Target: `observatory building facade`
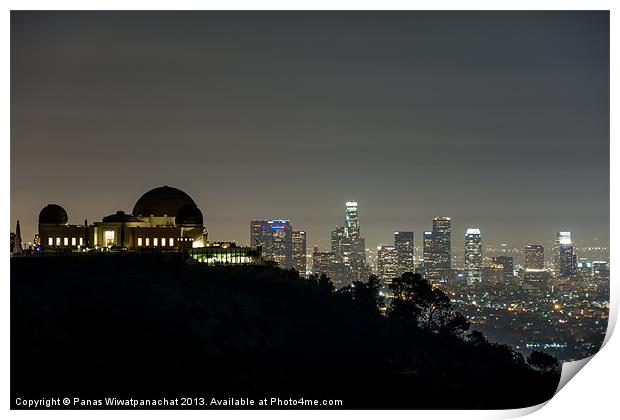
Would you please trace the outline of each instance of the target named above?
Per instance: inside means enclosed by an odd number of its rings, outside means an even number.
[[[204,224],[203,214],[190,196],[177,188],[164,186],[155,188],[143,194],[136,202],[130,215],[121,210],[107,216],[89,226],[85,220],[84,225],[69,225],[67,211],[57,204],[50,204],[43,208],[39,214],[38,227],[42,251],[68,252],[84,249],[131,250],[149,250],[174,251],[202,247],[208,242],[208,234]]]

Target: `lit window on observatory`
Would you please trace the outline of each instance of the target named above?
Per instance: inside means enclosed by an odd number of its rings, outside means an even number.
[[[107,230],[109,231],[104,231],[104,242],[106,246],[107,247],[114,246],[115,244],[115,231]]]

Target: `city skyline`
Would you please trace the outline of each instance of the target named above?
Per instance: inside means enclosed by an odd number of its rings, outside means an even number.
[[[567,234],[569,239],[569,243],[563,245],[570,245],[571,249],[575,247],[583,246],[588,247],[598,246],[602,248],[608,248],[608,245],[595,242],[589,242],[586,240],[580,240],[578,245],[571,241],[571,231],[567,231],[563,229],[550,232],[545,232],[541,235],[544,239],[536,241],[534,240],[527,241],[521,244],[518,244],[510,240],[499,242],[489,242],[486,238],[486,231],[485,234],[485,246],[491,245],[514,250],[514,249],[525,248],[530,245],[534,245],[539,244],[547,248],[551,251],[551,246],[555,245],[559,247],[558,242],[558,235]],[[332,228],[331,233],[332,237],[322,238],[306,246],[308,253],[313,247],[318,247],[326,250],[333,246],[333,236],[335,232]],[[467,236],[470,230],[474,230],[480,233],[481,229],[469,225],[465,225],[462,230],[465,236],[465,242],[457,240],[452,248],[459,250],[463,250],[467,248]],[[249,221],[251,225],[256,222],[270,223],[273,222],[282,222],[286,224],[293,223],[299,229],[303,227],[289,219],[276,219],[268,220],[269,218],[255,218]],[[252,246],[257,241],[252,239],[252,229],[250,229],[250,240],[242,239],[238,240],[229,238],[216,238],[214,242],[229,241]],[[385,245],[395,245],[395,237],[390,239],[374,243],[368,243],[364,249],[368,250]],[[414,241],[414,246],[417,254],[422,254],[424,245],[423,238],[418,237],[419,243]],[[448,216],[435,216],[428,223],[432,226],[434,220],[445,218],[449,220],[451,226],[454,224],[453,218]],[[74,219],[68,218],[67,224],[76,224],[80,225],[82,221],[88,221],[88,219],[82,219],[78,217]],[[23,245],[34,242],[27,239],[29,237],[20,235]],[[553,259],[557,256],[555,255],[549,257],[549,263],[555,266],[559,263]],[[450,238],[454,238],[454,234],[458,234],[460,232],[450,228]],[[425,229],[417,233],[422,236],[424,234],[433,232]],[[307,234],[306,230],[299,232],[297,230],[291,233],[297,232],[304,234],[304,241],[305,243]],[[403,231],[400,233],[416,234],[414,229],[409,231]],[[21,230],[19,225],[21,218],[16,218],[17,229]],[[560,248],[553,247],[553,252],[557,254]],[[36,226],[32,237],[38,236]],[[337,226],[338,229],[343,229],[344,233],[344,226]],[[58,203],[49,203],[49,205],[55,206]],[[357,227],[358,231],[361,226],[361,222]],[[392,233],[396,235],[400,232],[396,231]],[[344,205],[347,205],[352,202],[348,201]],[[122,210],[117,210],[117,212],[125,212]],[[354,202],[357,210],[357,202]],[[97,217],[89,221],[99,219]],[[346,223],[346,215],[345,217],[345,225]],[[452,255],[453,259],[456,256]]]
[[[471,226],[482,229],[486,243],[507,243],[520,247],[530,243],[546,243],[555,231],[571,230],[577,246],[609,243],[609,15],[605,12],[400,12],[396,13],[280,12],[174,12],[12,12],[11,17],[11,230],[19,218],[25,243],[35,235],[37,211],[50,202],[66,207],[72,224],[129,209],[136,193],[165,183],[190,191],[203,211],[212,239],[247,241],[247,221],[264,218],[285,218],[306,231],[308,248],[316,244],[327,250],[332,227],[342,224],[341,202],[357,200],[367,248],[392,241],[393,231],[413,231],[420,239],[434,216],[452,216],[454,239]]]

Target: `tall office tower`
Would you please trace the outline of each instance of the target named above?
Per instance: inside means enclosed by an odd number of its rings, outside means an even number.
[[[543,245],[532,244],[526,246],[525,251],[525,269],[544,270],[544,249]]]
[[[345,238],[345,230],[343,226],[337,226],[335,230],[331,234],[331,250],[334,254],[337,260],[341,262],[343,254],[343,242]]]
[[[356,239],[360,237],[360,227],[358,213],[358,202],[346,202],[345,224],[344,228],[346,237]]]
[[[514,265],[513,261],[514,261],[513,257],[507,256],[497,256],[492,259],[493,264],[498,266],[500,265],[503,267],[504,277],[507,278],[514,276]]]
[[[482,243],[480,229],[470,229],[472,228],[466,230],[465,239],[465,254],[464,258],[466,277],[468,283],[471,284],[481,282],[482,278],[481,274],[482,274],[483,261],[482,256]]]
[[[565,231],[560,231],[555,233],[554,262],[554,267],[557,274],[561,277],[566,277],[575,273],[576,263],[576,257],[573,245],[572,244],[571,232]]]
[[[312,273],[317,276],[324,274],[329,277],[336,289],[347,285],[342,279],[339,270],[340,264],[336,261],[336,257],[334,253],[329,251],[320,251],[318,247],[314,247],[312,257]]]
[[[451,271],[451,221],[449,217],[435,217],[433,221],[433,229],[429,239],[427,236],[427,232],[425,232],[425,244],[424,268],[426,277],[430,282],[437,283],[437,282],[444,283],[450,279]],[[427,240],[430,242],[427,250]]]
[[[560,245],[559,268],[559,277],[567,277],[575,274],[576,268],[576,254],[573,245]]]
[[[292,263],[294,268],[299,272],[301,276],[305,277],[307,268],[306,267],[306,251],[307,253],[306,244],[306,231],[301,231],[293,230],[292,235]]]
[[[281,268],[288,269],[292,268],[293,262],[292,227],[288,220],[255,220],[250,222],[250,239],[252,247],[258,245],[262,246],[262,251],[263,259],[275,261]]]
[[[367,269],[365,259],[365,240],[361,236],[361,232],[358,211],[358,203],[351,201],[345,203],[346,208],[344,230],[344,237],[341,243],[341,247],[342,261],[345,266],[352,274],[352,280],[364,280],[367,274]]]
[[[422,269],[422,273],[424,277],[428,279],[427,272],[430,272],[431,266],[431,261],[433,254],[433,235],[432,231],[423,231],[423,250],[422,265],[421,263]]]
[[[337,226],[335,230],[331,232],[331,252],[333,255],[333,265],[330,278],[336,287],[340,287],[349,284],[353,281],[353,274],[351,266],[351,255],[352,253],[351,240],[345,236],[345,226]]]
[[[555,231],[554,252],[554,267],[558,274],[561,270],[561,245],[572,245],[571,232],[565,231]]]
[[[433,241],[436,247],[436,252],[438,267],[441,273],[441,280],[447,280],[450,278],[451,266],[451,221],[450,217],[435,217],[433,223]]]
[[[415,272],[414,245],[414,232],[408,231],[400,231],[394,233],[394,245],[396,250],[398,265],[398,275],[399,275],[405,272]]]
[[[377,259],[378,275],[379,279],[386,283],[391,283],[394,278],[398,277],[401,273],[399,268],[398,253],[396,247],[391,245],[381,245],[377,247]]]

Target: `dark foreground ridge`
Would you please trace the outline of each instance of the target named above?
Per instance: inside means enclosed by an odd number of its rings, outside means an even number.
[[[343,400],[342,406],[318,408],[420,408],[518,408],[538,404],[551,398],[560,379],[557,369],[534,368],[508,347],[488,343],[481,335],[424,329],[397,316],[387,317],[374,308],[374,297],[360,292],[333,293],[330,282],[302,279],[296,273],[267,266],[243,267],[209,267],[185,264],[182,260],[164,260],[155,256],[118,254],[77,257],[11,258],[11,393],[13,409],[17,398],[79,397],[84,399],[201,397],[208,398],[297,398]],[[308,408],[304,407],[254,406],[250,408]]]

